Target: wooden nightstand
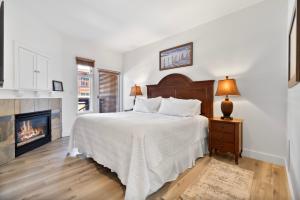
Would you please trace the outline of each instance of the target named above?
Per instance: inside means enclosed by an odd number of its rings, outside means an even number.
[[[219,118],[210,118],[209,121],[209,148],[210,155],[211,157],[212,153],[213,150],[217,150],[223,152],[230,152],[234,154],[235,158],[235,163],[238,164],[238,160],[239,156],[241,157],[243,149],[243,119],[239,119],[227,120]]]

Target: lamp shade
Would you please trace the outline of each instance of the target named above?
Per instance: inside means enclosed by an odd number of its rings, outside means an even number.
[[[228,77],[227,75],[225,80],[219,80],[218,82],[218,86],[216,94],[216,96],[220,96],[235,95],[240,95],[240,93],[237,87],[236,80],[234,79],[228,79]]]
[[[130,96],[138,96],[142,95],[141,87],[136,85],[135,85],[132,87],[131,88]]]

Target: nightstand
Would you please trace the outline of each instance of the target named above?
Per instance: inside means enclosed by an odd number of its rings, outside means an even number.
[[[223,119],[219,118],[210,118],[209,121],[209,148],[210,156],[212,155],[212,151],[215,150],[222,152],[230,152],[234,154],[235,158],[235,163],[238,164],[238,160],[239,156],[241,157],[243,149],[243,120],[241,119],[237,119],[229,120]]]

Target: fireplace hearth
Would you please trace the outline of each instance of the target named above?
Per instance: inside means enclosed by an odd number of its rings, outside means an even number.
[[[29,151],[34,149],[51,141],[51,110],[47,110],[45,111],[35,112],[15,115],[15,155],[18,156]]]

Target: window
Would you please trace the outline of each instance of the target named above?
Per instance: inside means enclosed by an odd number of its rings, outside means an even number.
[[[78,112],[85,112],[92,111],[92,105],[93,77],[93,73],[94,61],[86,59],[80,58],[76,58],[77,64],[77,71],[78,95]]]

